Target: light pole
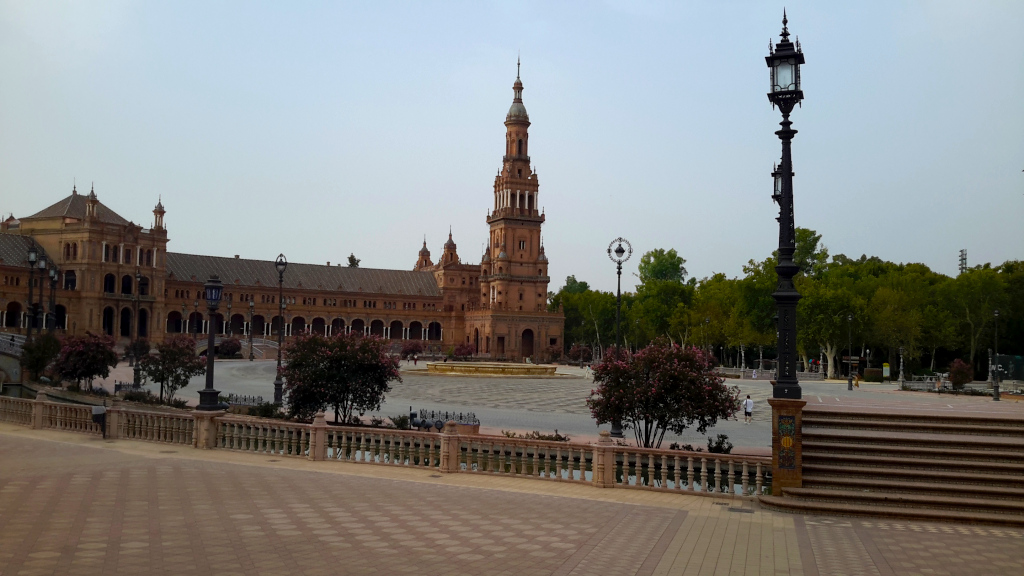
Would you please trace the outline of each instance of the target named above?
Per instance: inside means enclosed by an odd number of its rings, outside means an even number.
[[[46,324],[47,332],[52,334],[56,326],[55,303],[55,297],[58,275],[58,270],[56,266],[52,266],[49,271],[50,281],[50,294],[48,311],[45,324]]]
[[[852,366],[852,314],[848,314],[848,391],[853,391]]]
[[[189,320],[187,314],[187,308],[185,304],[182,304],[181,314],[182,318],[182,324],[180,329],[180,333],[187,334],[189,330]]]
[[[30,274],[29,285],[28,303],[27,307],[28,317],[28,321],[26,337],[26,342],[30,342],[32,338],[32,329],[35,318],[35,311],[33,301],[33,289],[35,269],[38,259],[38,253],[34,241],[30,246],[28,252],[28,258]]]
[[[193,339],[197,341],[198,333],[198,325],[201,321],[198,316],[198,309],[199,303],[198,299],[194,301],[194,316],[196,317],[196,321],[191,323],[194,325],[192,326],[193,332]]]
[[[777,289],[773,294],[778,309],[778,369],[776,383],[773,389],[773,398],[801,399],[801,390],[796,373],[796,342],[797,338],[796,309],[800,296],[794,285],[793,278],[799,270],[792,259],[795,249],[795,226],[794,222],[791,141],[797,131],[791,129],[790,113],[803,98],[800,82],[800,66],[805,62],[799,43],[795,44],[789,41],[788,22],[784,12],[781,39],[766,58],[766,62],[771,71],[771,91],[768,96],[773,105],[780,108],[782,115],[781,129],[776,132],[782,143],[782,161],[773,174],[775,182],[775,192],[772,197],[779,205],[779,216],[778,279]]]
[[[214,380],[214,361],[215,333],[211,328],[208,332],[207,353],[207,364],[205,388],[199,392],[200,402],[196,409],[208,411],[227,409],[227,405],[219,402],[219,392],[213,388]],[[206,302],[208,309],[208,316],[211,322],[217,309],[221,298],[223,287],[217,275],[213,275],[204,285]]]
[[[277,373],[274,383],[274,403],[280,406],[283,402],[283,383],[281,377],[283,340],[284,334],[284,314],[283,285],[283,277],[287,267],[287,261],[282,252],[274,263],[279,275],[279,316],[281,320],[279,325],[278,336],[277,363]]]
[[[253,346],[252,321],[253,320],[254,308],[255,305],[254,300],[250,300],[248,304],[249,304],[249,323],[248,328],[249,350],[249,360],[254,361]]]
[[[900,357],[900,371],[899,375],[900,389],[903,389],[905,380],[904,371],[904,353],[905,349],[902,345],[899,349]]]
[[[617,360],[619,358],[621,342],[620,325],[621,303],[621,278],[622,264],[630,259],[632,252],[632,248],[630,242],[624,238],[620,237],[611,242],[608,247],[607,252],[610,259],[616,263],[617,275],[616,316],[615,330],[616,338],[616,347],[615,351]],[[617,438],[623,438],[621,419],[617,419],[612,422],[611,436]]]
[[[226,306],[226,315],[225,330],[224,330],[229,338],[233,335],[231,323],[231,315],[232,303],[230,299]]]
[[[138,339],[138,311],[141,286],[141,274],[138,268],[135,275],[136,280],[133,301],[133,310],[132,325],[130,329],[129,358],[129,366],[134,366],[138,359],[136,357],[135,343]]]
[[[993,401],[1000,401],[1000,368],[998,350],[998,327],[999,311],[997,308],[994,312],[995,329],[994,338],[994,355],[996,364],[995,368],[993,390]]]

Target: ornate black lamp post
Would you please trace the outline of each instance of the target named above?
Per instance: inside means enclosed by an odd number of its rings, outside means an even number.
[[[899,375],[900,389],[903,389],[905,381],[904,370],[904,357],[905,349],[902,345],[899,349],[900,357],[900,370]]]
[[[781,163],[773,174],[775,181],[775,192],[772,197],[779,205],[780,214],[778,220],[780,226],[777,273],[779,278],[777,288],[773,295],[778,309],[778,371],[773,393],[774,398],[801,399],[801,389],[796,375],[797,349],[796,305],[800,297],[792,280],[798,270],[793,260],[795,248],[795,229],[793,209],[793,199],[791,141],[797,131],[792,129],[789,117],[793,109],[803,98],[800,83],[800,67],[805,61],[798,42],[794,44],[789,40],[788,21],[784,13],[781,39],[766,58],[766,62],[771,71],[771,91],[768,96],[773,105],[779,107],[782,113],[781,129],[776,132],[782,143],[782,154]]]
[[[55,300],[55,295],[59,273],[56,266],[52,266],[49,270],[50,284],[50,295],[48,308],[48,312],[45,323],[46,324],[47,332],[52,334],[56,327]]]
[[[248,304],[249,304],[249,325],[248,329],[249,349],[249,360],[254,361],[253,346],[252,321],[253,320],[254,308],[255,304],[254,300],[250,300]]]
[[[279,316],[281,320],[279,327],[278,334],[277,365],[277,374],[274,383],[274,403],[280,406],[283,402],[283,383],[281,379],[282,354],[284,331],[284,311],[283,288],[283,277],[287,267],[287,260],[283,254],[279,254],[275,266],[279,274]]]
[[[996,364],[994,373],[993,394],[993,401],[1000,401],[1000,368],[998,350],[998,327],[999,311],[997,308],[994,312],[995,329],[994,336],[994,355]]]
[[[615,328],[616,342],[615,354],[618,358],[621,344],[620,322],[621,306],[621,278],[622,264],[627,261],[631,257],[632,251],[631,244],[625,238],[619,237],[611,242],[607,250],[610,259],[617,264],[617,284]],[[620,420],[617,419],[612,422],[611,436],[617,438],[622,438],[623,434]]]
[[[181,314],[182,318],[182,324],[180,330],[181,334],[187,334],[189,330],[189,320],[187,316],[187,308],[185,304],[182,304]]]
[[[233,336],[232,328],[231,323],[231,314],[232,302],[229,300],[226,306],[226,320],[224,323],[224,331],[229,338]]]
[[[197,341],[198,329],[198,325],[201,321],[198,315],[198,309],[199,303],[198,299],[194,301],[194,316],[196,319],[196,321],[192,323],[193,333],[193,339]]]
[[[27,255],[30,273],[28,301],[27,305],[28,321],[26,337],[26,342],[31,341],[33,324],[35,319],[35,310],[33,300],[33,289],[35,269],[38,259],[38,253],[35,244],[30,245]]]
[[[219,403],[219,392],[213,388],[214,380],[215,330],[211,329],[208,331],[207,354],[207,366],[205,388],[199,392],[200,402],[196,409],[209,411],[227,409],[227,404]],[[222,293],[223,287],[217,275],[213,275],[204,285],[205,297],[209,311],[208,316],[211,322],[218,308]]]
[[[853,360],[852,351],[852,314],[848,314],[848,386],[848,390],[853,391],[852,364]]]

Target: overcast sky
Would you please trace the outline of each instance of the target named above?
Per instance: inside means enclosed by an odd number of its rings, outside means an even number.
[[[55,2],[0,1],[0,211],[26,216],[70,194],[74,179],[125,218],[150,226],[157,197],[162,196],[172,251],[271,259],[283,251],[292,262],[337,263],[353,251],[365,267],[411,269],[425,233],[435,261],[451,225],[463,262],[478,262],[488,233],[485,218],[503,151],[504,118],[511,102],[517,52],[521,52],[524,99],[531,121],[531,152],[547,217],[544,234],[554,291],[570,273],[598,288],[614,290],[614,267],[604,251],[613,238],[624,235],[635,247],[623,285],[631,289],[640,254],[654,248],[676,248],[697,278],[719,271],[736,277],[747,260],[765,258],[778,242],[770,172],[781,151],[775,132],[781,115],[767,101],[769,37],[777,41],[783,5],[769,2],[448,2],[426,3]],[[786,0],[791,32],[799,36],[807,61],[802,71],[805,104],[793,113],[796,225],[818,230],[831,253],[876,255],[897,262],[921,262],[945,274],[955,274],[959,249],[967,248],[970,265],[1024,258],[1024,1],[810,2]]]

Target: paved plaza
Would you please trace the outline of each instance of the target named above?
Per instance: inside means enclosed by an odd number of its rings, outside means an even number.
[[[322,462],[122,440],[108,441],[92,436],[0,424],[0,572],[3,576],[117,574],[277,574],[604,575],[775,574],[809,575],[1004,575],[1024,572],[1024,531],[977,526],[790,515],[763,510],[754,502],[545,482],[519,478],[457,474],[350,463]]]

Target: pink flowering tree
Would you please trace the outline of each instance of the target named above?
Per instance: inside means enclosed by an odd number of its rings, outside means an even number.
[[[594,369],[595,388],[586,402],[598,424],[610,423],[619,418],[624,428],[633,430],[638,446],[659,448],[667,431],[679,434],[692,427],[702,434],[720,419],[728,419],[739,410],[739,389],[725,386],[724,379],[714,373],[714,356],[696,348],[688,348],[660,339],[633,354],[623,351],[617,354],[614,348],[609,349],[604,358]]]
[[[349,335],[341,334],[329,337],[316,334],[302,335],[286,346],[287,364],[282,369],[289,416],[305,420],[312,419],[316,412],[333,407],[336,422],[349,422],[355,413],[379,409],[392,381],[401,381],[398,369],[398,359],[389,353],[389,343],[375,336]]]
[[[68,336],[63,339],[59,355],[54,365],[54,369],[62,379],[74,381],[78,386],[85,380],[91,390],[93,380],[97,377],[105,378],[109,376],[110,368],[116,367],[118,360],[115,350],[115,341],[113,337],[88,333],[84,336]]]
[[[156,355],[147,354],[140,359],[138,364],[143,377],[160,384],[160,401],[163,402],[165,390],[167,394],[167,403],[171,402],[176,391],[183,387],[187,386],[192,377],[206,374],[206,360],[196,355],[196,343],[190,335],[180,334],[170,337],[156,346]]]

